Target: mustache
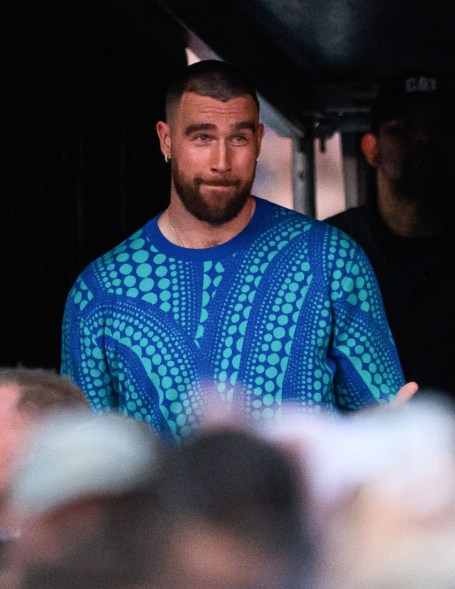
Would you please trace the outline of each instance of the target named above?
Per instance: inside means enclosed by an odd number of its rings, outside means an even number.
[[[198,185],[204,184],[210,186],[223,186],[227,187],[232,186],[239,186],[241,181],[234,179],[229,180],[227,179],[222,179],[222,178],[214,180],[210,180],[199,177],[195,178],[195,183]]]

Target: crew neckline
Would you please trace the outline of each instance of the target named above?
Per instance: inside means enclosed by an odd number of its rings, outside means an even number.
[[[147,223],[145,227],[145,235],[150,245],[154,245],[160,251],[167,254],[172,257],[179,259],[204,260],[210,260],[222,258],[246,247],[253,239],[261,225],[261,221],[264,212],[271,203],[258,197],[254,197],[256,204],[255,210],[248,224],[236,235],[226,242],[222,244],[207,248],[186,248],[171,242],[163,235],[158,225],[158,221],[164,211],[160,213]]]

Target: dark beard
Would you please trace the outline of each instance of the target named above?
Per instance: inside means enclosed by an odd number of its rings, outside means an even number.
[[[444,213],[446,207],[451,208],[454,199],[455,163],[447,152],[432,146],[426,145],[409,151],[403,159],[400,177],[394,183],[395,192],[404,200],[417,203],[421,206],[423,214],[431,215]]]
[[[234,194],[225,199],[220,199],[220,202],[215,203],[206,201],[201,193],[201,186],[204,182],[202,178],[196,178],[192,181],[187,181],[181,173],[177,165],[173,162],[172,176],[175,189],[186,209],[190,213],[199,220],[207,222],[213,225],[221,225],[235,218],[243,208],[249,198],[254,178],[254,172],[251,180],[242,184],[240,180],[232,181],[221,180],[216,181],[216,185],[230,186],[235,190]]]

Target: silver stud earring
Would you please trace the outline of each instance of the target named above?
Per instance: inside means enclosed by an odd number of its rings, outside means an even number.
[[[166,163],[169,163],[169,159],[167,155],[165,155],[164,158]]]

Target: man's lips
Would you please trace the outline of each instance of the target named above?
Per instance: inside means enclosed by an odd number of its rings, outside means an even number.
[[[202,186],[204,186],[210,189],[217,190],[226,191],[231,189],[237,186],[234,184],[202,184]]]

